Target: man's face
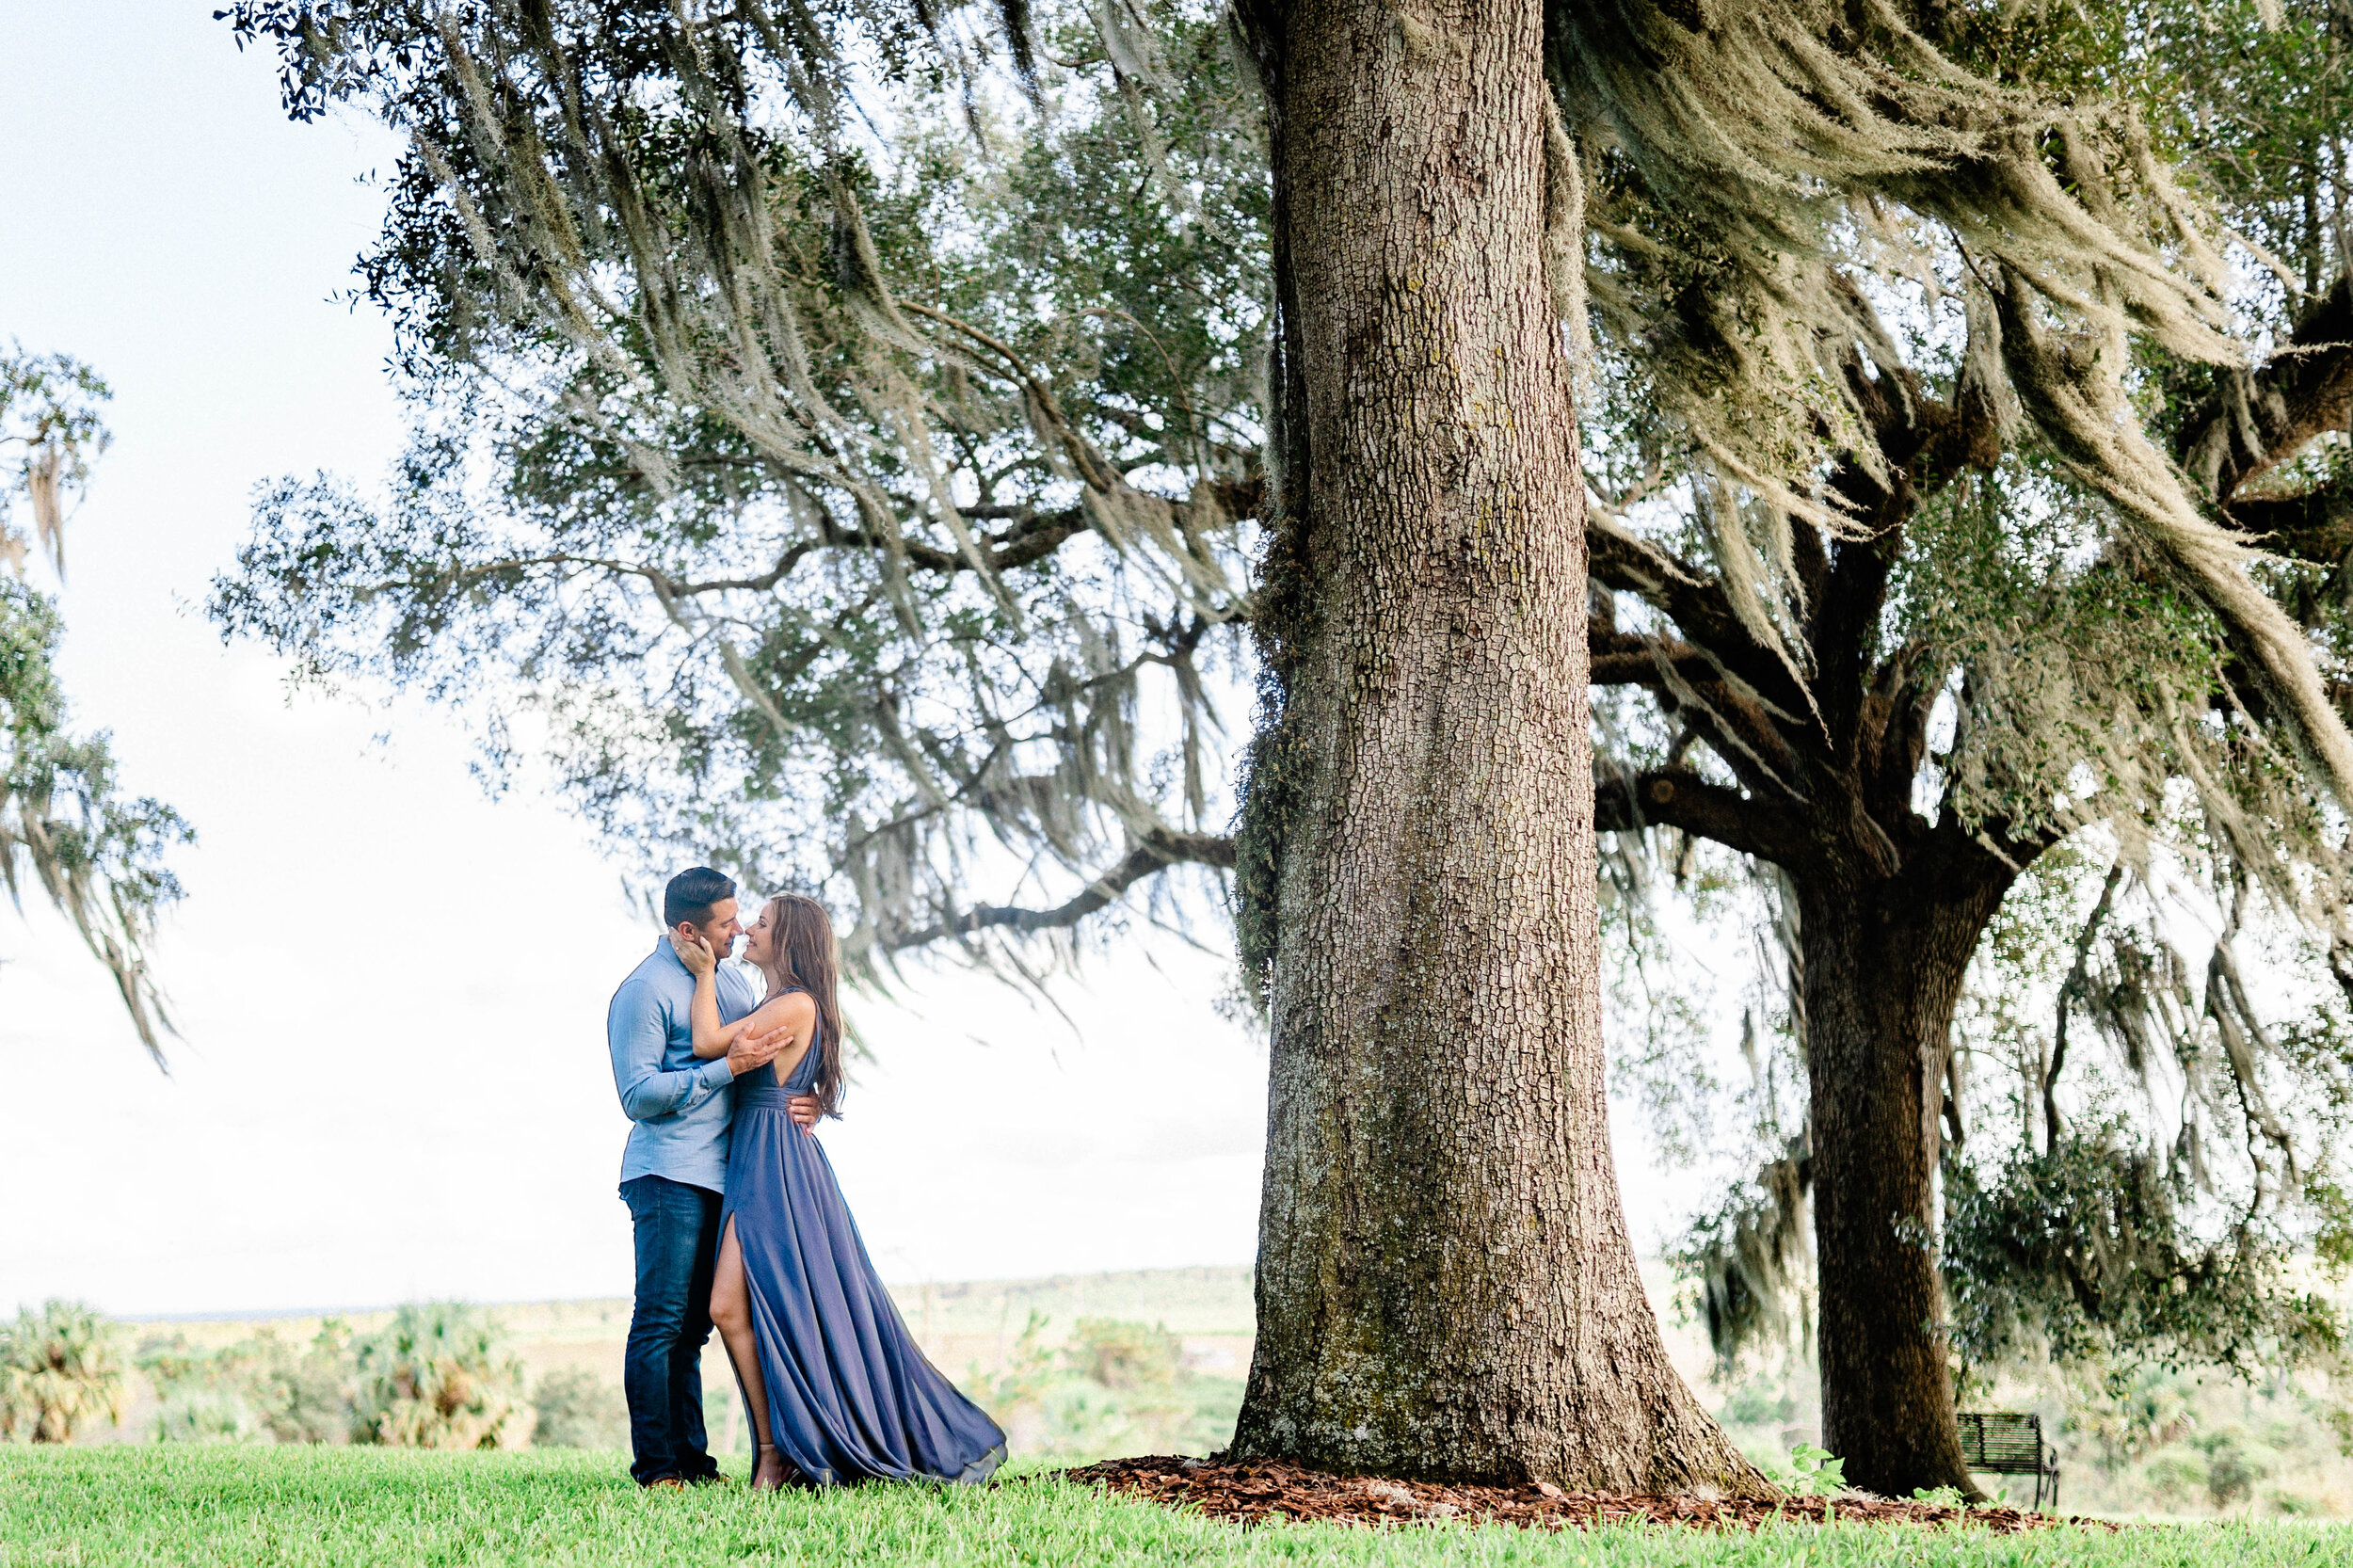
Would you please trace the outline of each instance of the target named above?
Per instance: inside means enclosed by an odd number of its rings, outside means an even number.
[[[739,918],[739,902],[731,898],[720,901],[712,906],[708,920],[698,925],[692,922],[680,921],[680,931],[706,941],[721,960],[731,957],[736,941],[743,930]]]

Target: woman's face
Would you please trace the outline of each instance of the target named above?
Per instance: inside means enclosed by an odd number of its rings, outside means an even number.
[[[746,934],[742,956],[745,962],[755,967],[765,968],[771,961],[771,951],[775,928],[773,904],[765,904],[756,921]]]

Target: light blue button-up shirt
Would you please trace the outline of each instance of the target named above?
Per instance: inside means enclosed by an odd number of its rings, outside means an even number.
[[[732,1102],[727,1092],[734,1077],[724,1058],[702,1061],[694,1057],[691,1009],[695,982],[665,935],[614,995],[608,1011],[608,1040],[614,1076],[623,1112],[632,1120],[620,1176],[623,1183],[648,1174],[717,1192],[724,1190]],[[722,1023],[732,1023],[754,1011],[759,1001],[751,984],[733,965],[722,963],[717,973],[717,1000]]]

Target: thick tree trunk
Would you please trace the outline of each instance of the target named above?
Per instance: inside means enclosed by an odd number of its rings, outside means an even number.
[[[1263,963],[1273,1023],[1270,1126],[1257,1277],[1258,1339],[1235,1450],[1350,1471],[1623,1489],[1767,1491],[1668,1364],[1625,1229],[1607,1133],[1599,1015],[1581,491],[1563,346],[1544,271],[1545,103],[1536,0],[1397,6],[1385,0],[1301,0],[1247,16],[1270,90],[1275,145],[1282,469],[1261,620],[1273,687],[1249,779],[1241,871],[1245,956]]]
[[[1819,1348],[1824,1447],[1843,1458],[1849,1483],[1879,1494],[1905,1497],[1916,1487],[1954,1486],[1977,1495],[1961,1461],[1946,1313],[1933,1244],[1938,1226],[1936,1174],[1950,1027],[1968,961],[2009,879],[1987,864],[1944,875],[1929,862],[1891,880],[1817,874],[1798,877],[1814,1154],[1814,1198],[1819,1274]]]

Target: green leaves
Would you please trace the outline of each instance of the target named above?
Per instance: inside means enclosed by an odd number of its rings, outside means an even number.
[[[91,462],[112,440],[98,415],[98,407],[111,396],[109,388],[91,369],[63,355],[34,356],[14,344],[0,356],[0,567],[22,578],[29,550],[45,550],[56,570],[63,572],[63,526],[69,505],[86,487]],[[19,499],[26,503],[32,526],[29,536],[14,514]]]
[[[13,1323],[0,1323],[0,1439],[22,1439],[36,1443],[65,1444],[102,1415],[113,1422],[120,1421],[124,1399],[124,1368],[114,1325],[87,1304],[52,1299],[39,1309],[22,1308]]]
[[[1833,1496],[1845,1489],[1844,1460],[1817,1445],[1800,1442],[1791,1448],[1786,1467],[1767,1463],[1760,1465],[1774,1484],[1784,1492],[1799,1496]],[[1921,1500],[1942,1500],[1915,1491],[1914,1497]]]
[[[1947,1164],[1944,1250],[1955,1348],[1966,1363],[1982,1368],[2028,1354],[2106,1367],[2111,1394],[2121,1395],[2140,1366],[2220,1366],[2248,1377],[2331,1355],[2345,1341],[2345,1324],[2331,1301],[2291,1281],[2292,1239],[2266,1222],[2243,1217],[2218,1236],[2200,1234],[2187,1172],[2179,1161],[2164,1167],[2126,1124],[2112,1120],[2067,1137],[2053,1153],[2018,1153],[1986,1179],[1966,1166]]]
[[[261,637],[322,676],[386,680],[474,705],[493,773],[542,760],[596,826],[633,857],[709,859],[760,886],[819,887],[848,915],[847,957],[872,974],[903,947],[944,937],[984,957],[1016,897],[1049,930],[1142,849],[1211,840],[1225,815],[1219,710],[1231,709],[1259,472],[1268,187],[1254,101],[1210,16],[1158,5],[1037,17],[1061,59],[1060,29],[1123,28],[1117,51],[1042,71],[1030,109],[972,77],[980,59],[899,30],[891,9],[816,10],[788,33],[745,11],[692,13],[658,4],[485,8],[449,29],[407,0],[361,0],[305,26],[287,6],[241,7],[240,34],[282,48],[297,114],[345,98],[415,138],[361,284],[395,322],[415,437],[383,499],[326,478],[269,486],[237,569],[216,583],[211,611],[227,632]],[[840,59],[871,47],[894,68],[882,81],[844,73]],[[1109,61],[1157,59],[1148,95]],[[857,111],[889,134],[849,136]]]
[[[401,1305],[390,1324],[356,1344],[357,1377],[351,1400],[353,1442],[404,1448],[474,1449],[519,1446],[524,1425],[523,1368],[506,1349],[495,1320],[480,1309],[452,1301]]]
[[[63,356],[29,357],[19,348],[0,356],[0,464],[18,462],[13,484],[0,467],[0,563],[14,574],[0,577],[0,882],[20,909],[28,880],[74,924],[91,952],[112,973],[139,1038],[160,1067],[163,1064],[161,1038],[171,1028],[147,958],[155,915],[182,891],[165,858],[168,847],[193,838],[187,824],[171,808],[150,797],[126,798],[119,789],[105,735],[72,735],[53,661],[63,630],[54,602],[23,579],[28,546],[38,544],[62,571],[64,508],[87,482],[89,462],[109,441],[96,408],[110,393],[94,373]],[[17,499],[30,506],[31,533],[17,525]]]

